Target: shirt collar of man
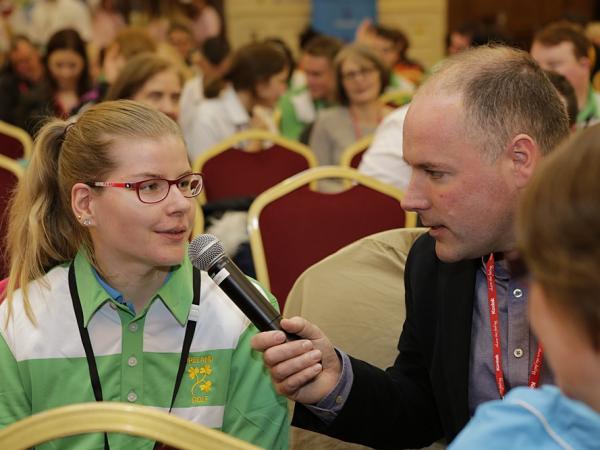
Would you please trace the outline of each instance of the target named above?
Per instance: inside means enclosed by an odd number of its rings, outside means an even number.
[[[193,295],[192,278],[192,267],[187,257],[181,264],[174,267],[168,278],[155,295],[153,300],[160,298],[179,323],[184,325],[187,320]],[[86,327],[94,314],[108,301],[114,298],[110,293],[120,295],[120,293],[112,288],[112,292],[108,292],[97,279],[94,273],[94,269],[89,262],[84,250],[80,250],[76,256],[74,262],[75,274],[83,313],[84,323]],[[141,314],[145,314],[152,302],[151,301]]]

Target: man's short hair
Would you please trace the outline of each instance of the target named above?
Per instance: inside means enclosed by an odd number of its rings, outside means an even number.
[[[573,44],[575,56],[578,58],[590,56],[590,50],[592,47],[591,41],[586,36],[583,29],[576,24],[564,21],[549,24],[534,35],[533,41],[547,47],[555,46],[565,42],[570,42]]]
[[[313,38],[307,43],[304,49],[304,53],[314,57],[324,57],[331,61],[333,61],[343,46],[343,42],[336,38],[324,35],[320,35]]]
[[[568,135],[569,131],[568,119],[566,109],[557,92],[542,70],[527,52],[504,46],[481,46],[460,53],[449,58],[439,65],[436,71],[421,87],[416,96],[424,95],[428,92],[441,92],[451,95],[457,95],[465,113],[463,119],[466,134],[478,141],[484,154],[491,160],[496,160],[515,136],[521,133],[528,134],[537,144],[542,154],[548,153]]]

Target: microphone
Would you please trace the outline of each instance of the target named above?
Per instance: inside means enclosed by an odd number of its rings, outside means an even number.
[[[225,253],[223,245],[213,234],[202,234],[194,239],[189,246],[188,254],[193,266],[200,270],[206,271],[212,279],[260,331],[282,330],[280,326],[281,316],[268,300],[255,286]],[[289,340],[298,339],[297,336],[286,333]]]

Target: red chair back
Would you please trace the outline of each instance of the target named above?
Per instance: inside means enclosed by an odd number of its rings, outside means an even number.
[[[6,241],[8,212],[8,203],[13,191],[17,184],[18,178],[13,172],[1,166],[0,167],[0,279],[5,278],[8,274],[8,267],[6,263],[6,251],[7,245]]]
[[[355,154],[354,155],[351,159],[350,163],[350,167],[353,168],[357,169],[359,166],[361,161],[364,154],[368,148],[366,148],[361,151]]]
[[[214,156],[205,162],[202,168],[206,198],[209,202],[223,199],[241,197],[254,197],[283,180],[291,176],[309,168],[309,163],[303,155],[289,150],[275,143],[269,148],[251,153],[238,148],[231,148]]]
[[[333,194],[314,191],[305,186],[295,190],[266,205],[260,213],[259,224],[271,290],[278,300],[282,311],[289,291],[302,272],[312,265],[345,246],[363,237],[382,231],[405,226],[405,215],[398,200],[388,195],[363,185],[355,185],[348,190]]]
[[[25,150],[23,145],[21,141],[12,136],[0,132],[0,154],[4,155],[12,159],[16,160],[25,158]]]

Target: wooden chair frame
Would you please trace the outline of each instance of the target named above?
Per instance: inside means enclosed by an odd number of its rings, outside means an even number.
[[[341,155],[340,160],[340,166],[345,167],[352,168],[351,165],[352,160],[356,154],[357,154],[368,149],[373,141],[374,135],[370,134],[360,139],[351,145],[346,148]]]
[[[0,167],[1,167],[11,172],[20,179],[24,175],[24,170],[22,166],[15,160],[7,156],[0,154]]]
[[[307,159],[309,167],[317,167],[317,161],[313,152],[305,145],[265,130],[255,129],[250,129],[235,134],[217,144],[197,157],[192,166],[194,172],[198,172],[202,173],[202,168],[206,162],[215,156],[233,147],[240,142],[248,140],[252,140],[269,141],[282,146],[303,156]],[[205,192],[202,192],[199,197],[200,204],[205,204],[207,200]],[[256,152],[261,150],[254,150],[248,152]]]
[[[251,450],[259,448],[218,431],[210,429],[159,410],[144,406],[115,402],[92,402],[59,407],[30,416],[0,430],[0,443],[3,449],[26,449],[51,440],[79,434],[103,432],[122,433],[154,440],[184,450],[189,450],[201,448],[205,450],[221,450],[230,449]]]
[[[314,190],[315,183],[319,180],[330,178],[337,178],[360,184],[393,197],[400,203],[404,194],[399,189],[363,174],[352,168],[332,166],[323,166],[309,169],[287,179],[259,195],[251,205],[248,215],[248,229],[252,251],[252,255],[258,281],[269,290],[270,282],[259,224],[260,213],[268,204],[301,187],[307,185]],[[405,221],[405,228],[415,227],[417,222],[417,214],[412,212],[406,212]]]
[[[7,135],[17,140],[22,144],[24,152],[24,159],[30,159],[32,154],[33,144],[32,140],[29,134],[24,130],[18,127],[3,121],[0,121],[0,133]]]

